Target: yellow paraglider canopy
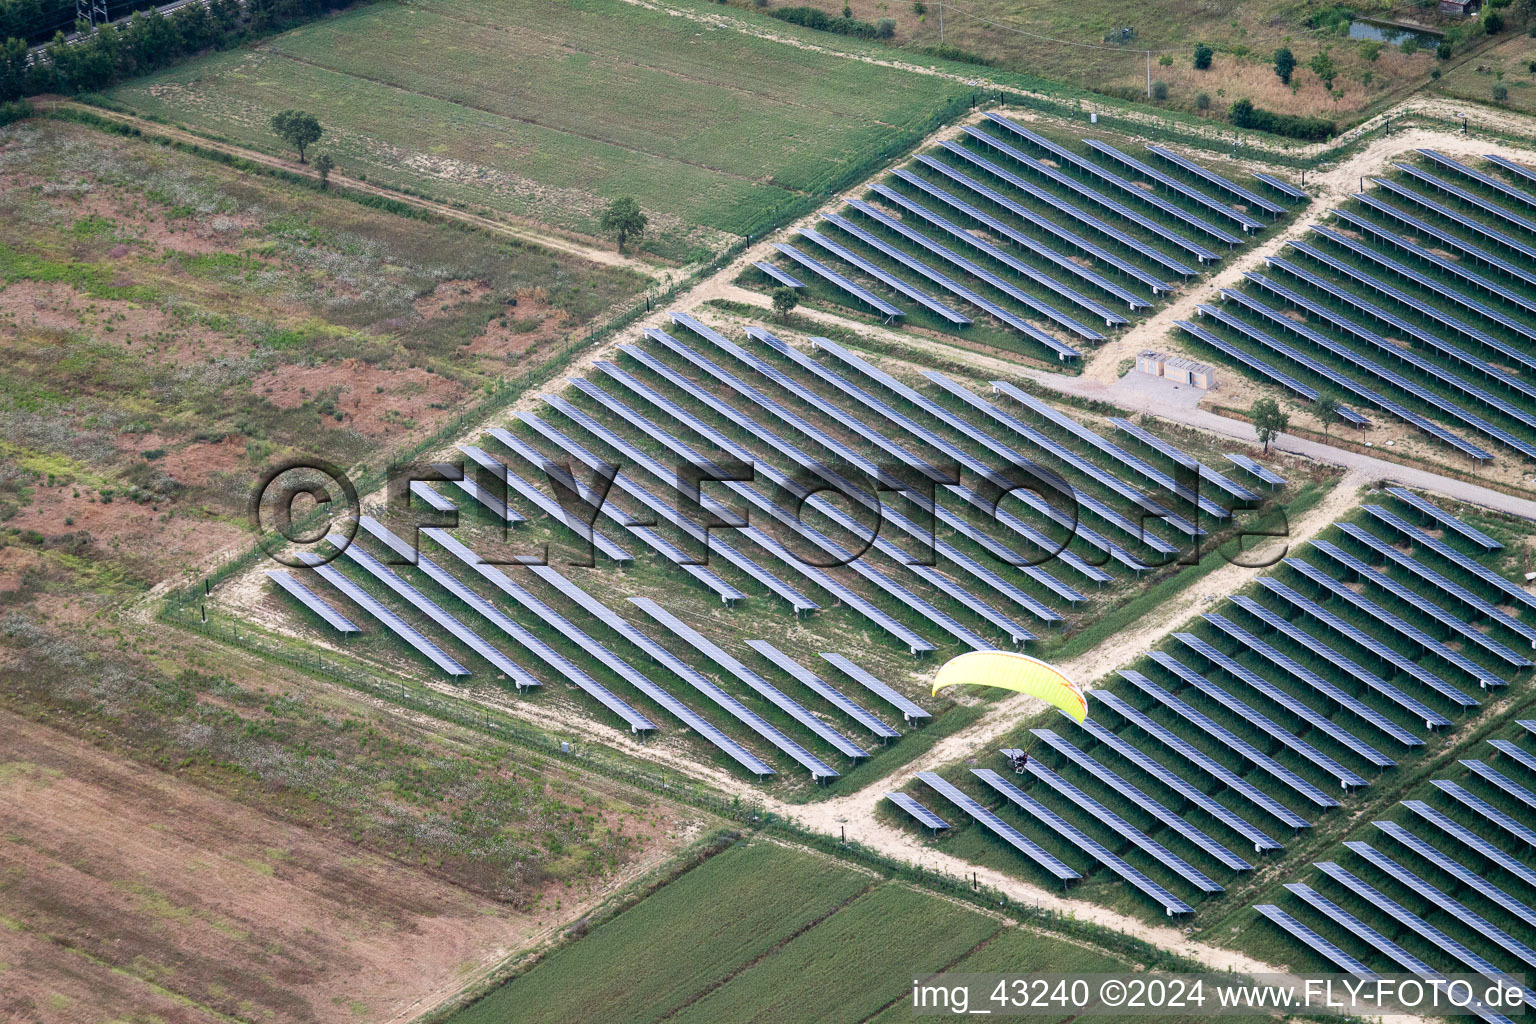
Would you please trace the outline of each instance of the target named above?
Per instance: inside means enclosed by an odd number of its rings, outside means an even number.
[[[1063,673],[1043,661],[1026,655],[1001,650],[971,652],[957,656],[941,667],[933,682],[932,693],[936,695],[940,689],[948,686],[966,684],[990,686],[1011,690],[1037,697],[1060,709],[1079,723],[1087,717],[1087,702],[1083,691]]]

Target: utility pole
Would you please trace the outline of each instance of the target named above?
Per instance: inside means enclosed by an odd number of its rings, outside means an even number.
[[[1147,69],[1147,98],[1150,100],[1152,96],[1152,84],[1151,73],[1152,63],[1151,59],[1152,55],[1152,50],[1146,51]]]
[[[945,38],[944,33],[944,9],[942,0],[939,1],[939,24],[941,35],[941,46],[943,46]]]

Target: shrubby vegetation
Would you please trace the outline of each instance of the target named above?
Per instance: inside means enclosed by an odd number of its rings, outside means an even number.
[[[1323,140],[1333,135],[1337,129],[1334,121],[1323,118],[1283,114],[1255,107],[1249,99],[1241,99],[1232,104],[1228,111],[1229,120],[1235,127],[1252,129],[1304,140]]]
[[[193,4],[163,15],[151,10],[101,28],[85,40],[69,46],[62,30],[45,47],[42,59],[29,63],[27,43],[18,36],[0,41],[0,103],[43,92],[76,93],[104,88],[125,78],[159,69],[182,57],[214,48],[224,49],[252,35],[281,29],[349,5],[347,0],[248,0],[211,0],[207,5]]]
[[[883,19],[877,24],[846,16],[838,17],[831,16],[816,8],[800,6],[776,9],[769,12],[770,16],[780,20],[810,28],[858,38],[890,38],[894,33],[894,20]]]

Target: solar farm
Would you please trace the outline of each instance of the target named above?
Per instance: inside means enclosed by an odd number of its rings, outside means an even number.
[[[1311,403],[1326,393],[1340,403],[1342,423],[1364,430],[1383,418],[1430,439],[1437,453],[1462,465],[1484,465],[1500,457],[1529,465],[1536,457],[1536,391],[1526,379],[1535,365],[1536,264],[1533,171],[1500,156],[1470,163],[1422,148],[1392,162],[1386,175],[1365,179],[1365,187],[1256,269],[1245,272],[1240,287],[1221,289],[1220,301],[1199,304],[1197,317],[1178,324],[1198,344]]]
[[[1423,8],[1412,46],[1350,34],[1352,11],[1233,9],[1232,38],[1165,52],[1107,23],[1076,45],[1132,58],[1147,93],[1115,97],[954,46],[1030,12],[705,0],[433,1],[270,15],[266,5],[186,5],[177,32],[228,19],[208,46],[150,60],[152,13],[131,21],[109,75],[80,87],[105,36],[9,51],[14,79],[61,86],[0,114],[0,342],[21,369],[0,392],[0,722],[3,813],[0,1006],[26,1020],[73,1020],[99,1004],[102,1019],[438,1021],[898,1021],[937,992],[965,1015],[944,978],[1038,972],[1496,980],[1536,970],[1536,128],[1514,107],[1453,112],[1432,96],[1405,103],[1404,68],[1472,65],[1503,21],[1536,37],[1536,12],[1513,2],[1469,17]],[[1106,1005],[1062,1007],[1052,1020],[1122,1016]],[[376,993],[347,991],[346,972],[383,978]],[[1298,115],[1312,92],[1341,122]],[[1476,1003],[1473,1016],[1505,1024],[1512,1008]]]
[[[1196,543],[1220,545],[1239,525],[1262,517],[1277,494],[1235,466],[1219,471],[1127,419],[1105,419],[1102,432],[1002,379],[984,391],[933,370],[904,380],[829,338],[787,340],[760,326],[745,325],[734,338],[688,314],[673,313],[669,329],[650,328],[579,378],[457,452],[462,472],[440,462],[445,479],[409,488],[417,519],[395,529],[366,514],[353,541],[331,537],[339,558],[305,553],[313,568],[271,573],[273,598],[307,610],[316,629],[350,652],[379,654],[407,671],[471,683],[490,678],[529,701],[573,701],[580,714],[637,737],[687,738],[690,755],[742,777],[766,780],[782,773],[825,784],[866,763],[908,757],[902,734],[938,735],[968,723],[978,712],[947,699],[925,700],[913,686],[928,662],[949,652],[1061,645],[1088,622],[1157,581],[1177,576],[1182,555]],[[599,472],[620,466],[599,508],[580,507]],[[713,483],[690,487],[680,467],[695,467]],[[751,479],[732,479],[729,459],[756,469]],[[774,623],[766,637],[735,623]],[[429,524],[461,516],[457,531]]]
[[[745,283],[798,289],[816,300],[860,311],[885,323],[914,324],[1036,359],[1075,366],[1093,348],[1151,314],[1183,287],[1218,268],[1286,223],[1305,194],[1272,174],[1238,181],[1155,143],[1134,154],[1098,138],[1067,146],[1001,113],[990,112],[869,187],[868,194],[775,245],[779,261],[758,261],[742,276]]]

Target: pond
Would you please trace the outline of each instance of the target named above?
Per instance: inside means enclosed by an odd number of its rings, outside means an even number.
[[[1350,22],[1348,34],[1349,38],[1364,40],[1377,40],[1393,46],[1399,45],[1408,38],[1415,38],[1421,48],[1432,49],[1438,46],[1442,39],[1439,34],[1426,30],[1418,30],[1395,24],[1374,22],[1364,19],[1355,19]]]

